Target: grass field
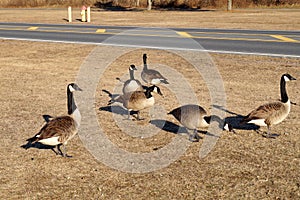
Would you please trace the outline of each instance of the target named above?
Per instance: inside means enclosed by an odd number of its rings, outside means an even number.
[[[43,124],[42,114],[61,115],[66,114],[66,99],[65,88],[68,83],[75,81],[78,71],[88,55],[96,49],[108,54],[116,48],[101,46],[47,43],[5,40],[0,40],[1,53],[0,82],[0,112],[2,145],[0,147],[0,199],[299,199],[300,195],[300,125],[299,121],[300,103],[299,80],[287,84],[287,88],[290,100],[298,104],[292,106],[290,114],[286,120],[271,130],[281,135],[275,139],[267,139],[252,130],[237,129],[236,134],[224,132],[209,155],[203,159],[199,159],[199,150],[204,141],[192,143],[186,152],[177,160],[165,168],[147,173],[127,173],[108,167],[93,157],[78,136],[68,143],[68,152],[74,158],[66,159],[55,155],[51,150],[33,148],[26,150],[20,147],[28,137],[33,136]],[[209,54],[223,79],[226,96],[226,117],[236,117],[233,113],[244,115],[261,104],[279,99],[279,78],[284,73],[289,73],[299,79],[300,75],[300,60],[296,59],[222,54]],[[128,73],[128,66],[134,62],[140,70],[142,62],[142,53],[148,53],[150,63],[165,65],[179,72],[187,78],[201,105],[208,110],[212,107],[208,90],[202,77],[198,76],[187,61],[167,51],[144,49],[133,49],[110,64],[98,83],[94,108],[100,124],[107,133],[107,137],[119,147],[131,152],[152,152],[171,141],[176,135],[166,130],[161,130],[155,136],[143,139],[132,137],[121,131],[114,120],[112,113],[99,108],[106,106],[109,97],[100,90],[104,89],[111,91],[120,83],[114,79]],[[248,28],[291,30],[299,30],[299,20],[289,20],[287,13],[299,18],[293,11],[271,11],[250,11],[246,14],[253,17],[247,19],[245,13],[230,13],[220,12],[214,17],[224,21],[216,22],[190,18],[193,12],[181,12],[176,14],[183,16],[163,23],[158,17],[165,18],[166,12],[146,12],[132,13],[106,12],[110,17],[104,18],[105,13],[99,12],[99,18],[94,20],[93,24],[128,25],[182,27],[186,24],[186,19],[190,19],[189,27]],[[40,16],[41,11],[0,10],[1,21],[52,23],[67,23],[62,20],[64,13],[60,10],[61,15],[49,11],[45,19]],[[168,111],[179,104],[167,86],[161,86],[165,98],[157,97],[157,104],[163,106]],[[142,114],[146,120],[134,124],[138,131],[148,124],[149,116],[145,110]],[[169,115],[166,119],[175,124],[180,125]],[[268,19],[266,16],[278,16],[278,21]],[[227,16],[237,16],[229,19],[234,23],[226,22]],[[261,27],[253,22],[260,21]],[[199,16],[206,13],[194,13]],[[169,12],[170,17],[176,12]],[[213,12],[206,15],[213,16]],[[200,134],[204,138],[208,136]]]

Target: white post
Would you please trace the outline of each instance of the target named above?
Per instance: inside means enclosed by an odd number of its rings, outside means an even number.
[[[87,22],[91,22],[90,9],[90,7],[87,7]]]
[[[148,3],[147,10],[151,10],[152,8],[152,0],[148,0],[147,3]]]
[[[231,11],[232,9],[232,0],[227,0],[227,11]]]
[[[68,8],[68,22],[72,22],[72,9],[70,5]]]

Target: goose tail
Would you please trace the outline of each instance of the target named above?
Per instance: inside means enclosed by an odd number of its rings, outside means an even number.
[[[26,141],[32,143],[36,141],[38,139],[39,135],[40,134],[36,134],[36,135],[32,137],[27,139]]]
[[[165,79],[161,80],[161,82],[165,84],[169,84],[169,82]]]

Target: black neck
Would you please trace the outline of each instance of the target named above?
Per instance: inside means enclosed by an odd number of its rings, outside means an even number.
[[[147,69],[147,58],[145,56],[143,59],[144,67],[144,69]]]
[[[134,80],[134,70],[129,70],[130,76],[130,80]]]
[[[211,116],[205,116],[204,119],[208,124],[210,124],[211,118]]]
[[[284,79],[284,76],[281,77],[280,86],[281,98],[281,102],[285,103],[288,102],[288,96],[286,90],[286,83]]]
[[[75,111],[77,107],[74,100],[73,94],[69,89],[68,87],[67,92],[67,99],[68,103],[67,101],[68,109],[68,114],[70,115]]]

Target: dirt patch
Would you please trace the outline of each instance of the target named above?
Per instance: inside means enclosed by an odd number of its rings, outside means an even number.
[[[84,45],[25,42],[2,40],[0,44],[3,50],[1,55],[0,111],[2,145],[0,147],[1,170],[0,181],[0,199],[140,199],[233,199],[242,198],[257,199],[268,198],[272,199],[279,198],[299,199],[300,195],[299,165],[300,161],[299,111],[299,80],[287,84],[288,93],[292,101],[298,104],[293,106],[287,120],[273,128],[273,132],[281,135],[275,139],[266,139],[252,130],[236,130],[238,134],[223,133],[212,152],[205,159],[199,159],[198,155],[202,142],[192,144],[184,155],[167,167],[150,173],[138,174],[125,173],[112,169],[97,161],[86,149],[77,135],[68,145],[68,152],[73,158],[65,159],[55,155],[51,150],[32,148],[26,151],[20,147],[26,139],[36,133],[43,123],[42,114],[61,115],[66,113],[66,99],[65,88],[68,83],[74,81],[78,70],[86,57],[95,47]],[[210,54],[223,79],[227,98],[227,116],[231,117],[237,114],[245,115],[252,109],[263,103],[279,99],[279,81],[281,74],[288,72],[299,79],[300,59],[273,58],[254,56],[228,55]],[[186,61],[166,51],[141,49],[124,55],[111,64],[98,85],[95,106],[95,110],[105,130],[110,131],[108,137],[121,148],[134,152],[151,152],[163,146],[173,138],[175,134],[162,130],[152,138],[143,139],[131,137],[119,130],[112,118],[112,113],[98,109],[106,105],[109,98],[99,90],[103,89],[112,90],[118,83],[114,78],[127,74],[129,65],[135,62],[140,69],[142,53],[146,52],[149,56],[149,62],[165,64],[175,69],[187,77],[197,96],[201,105],[209,110],[210,106],[207,88],[200,77],[195,75],[193,70]],[[173,93],[166,87],[161,86],[166,98],[157,97],[157,102],[168,110],[174,107]],[[137,123],[137,126],[145,126],[146,121]],[[149,117],[148,112],[144,111],[142,116]],[[79,53],[79,48],[87,53]],[[180,125],[174,120],[174,124]]]

